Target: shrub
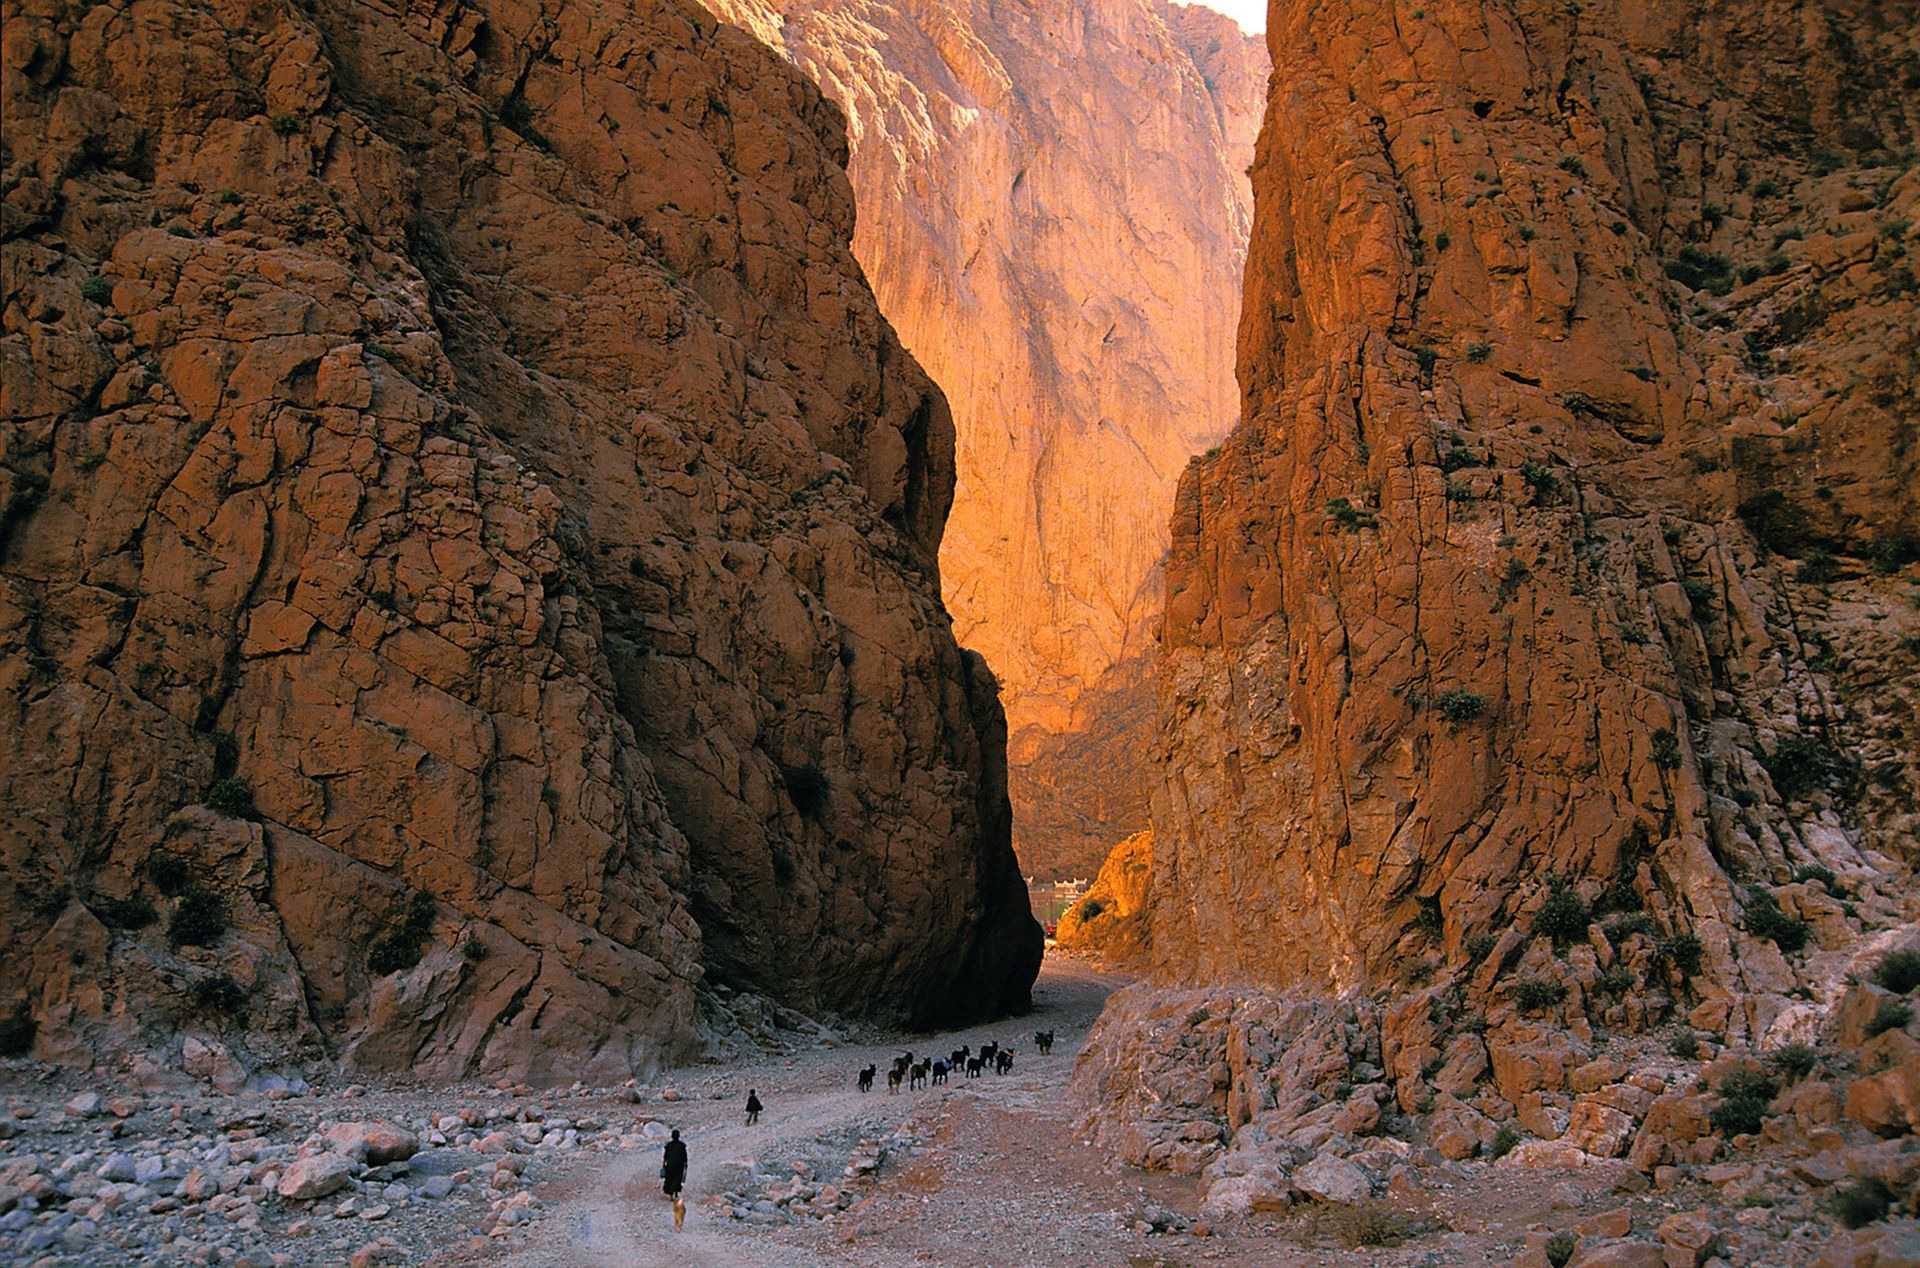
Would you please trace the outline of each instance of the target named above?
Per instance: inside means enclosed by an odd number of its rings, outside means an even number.
[[[1552,938],[1556,944],[1563,944],[1585,935],[1592,916],[1588,907],[1567,883],[1557,878],[1549,881],[1550,894],[1533,918],[1532,930],[1535,934]]]
[[[1418,908],[1415,921],[1416,926],[1423,931],[1437,936],[1443,931],[1444,922],[1439,895],[1419,896],[1416,900]]]
[[[268,121],[271,129],[275,134],[281,137],[289,137],[301,127],[301,120],[298,115],[290,112],[277,112],[270,116]]]
[[[1715,1131],[1727,1137],[1758,1132],[1768,1112],[1768,1106],[1779,1090],[1775,1081],[1767,1076],[1748,1071],[1734,1071],[1723,1077],[1717,1090],[1721,1100],[1709,1113],[1709,1122]]]
[[[417,890],[410,893],[400,913],[369,950],[368,969],[378,977],[412,968],[421,958],[422,945],[430,936],[436,912],[436,904],[430,894]]]
[[[1690,978],[1699,971],[1703,949],[1699,938],[1690,932],[1678,932],[1661,939],[1656,945],[1656,953],[1661,961],[1677,972],[1682,979]]]
[[[1795,581],[1805,584],[1825,584],[1835,580],[1839,573],[1838,561],[1830,552],[1818,550],[1808,555],[1799,565],[1794,574]]]
[[[1700,1053],[1700,1042],[1697,1035],[1690,1029],[1683,1029],[1674,1035],[1669,1046],[1669,1051],[1674,1057],[1685,1060],[1696,1060]]]
[[[79,288],[83,298],[94,304],[105,304],[110,301],[113,290],[113,284],[99,274],[91,274],[82,280]]]
[[[522,95],[517,92],[504,100],[498,109],[498,117],[502,123],[519,134],[530,143],[543,150],[551,149],[550,142],[538,128],[534,126],[532,108]]]
[[[1598,983],[1599,990],[1617,996],[1624,996],[1636,986],[1637,980],[1631,970],[1623,965],[1617,964],[1601,973]]]
[[[0,1057],[18,1057],[27,1055],[31,1050],[37,1029],[37,1024],[22,1004],[9,1016],[0,1019]]]
[[[804,817],[819,820],[830,806],[831,780],[813,763],[796,764],[781,767],[784,785],[794,806]]]
[[[1835,782],[1851,777],[1852,765],[1829,745],[1814,737],[1797,735],[1781,739],[1772,754],[1761,756],[1760,761],[1782,796],[1791,799],[1803,798],[1828,790]]]
[[[1662,728],[1655,731],[1652,737],[1652,760],[1659,769],[1672,771],[1680,767],[1682,761],[1682,751],[1676,733],[1670,729]]]
[[[1521,1134],[1511,1123],[1500,1127],[1487,1148],[1488,1155],[1494,1159],[1502,1158],[1507,1154],[1520,1142]]]
[[[1419,368],[1422,374],[1430,374],[1437,363],[1438,353],[1436,349],[1429,345],[1421,345],[1412,350]]]
[[[1563,155],[1557,164],[1560,169],[1577,177],[1585,177],[1585,169],[1583,161],[1578,155]]]
[[[1467,360],[1475,364],[1485,363],[1489,359],[1492,349],[1489,343],[1482,341],[1474,341],[1466,344],[1465,353]]]
[[[1603,929],[1608,941],[1617,947],[1630,937],[1636,934],[1652,935],[1656,929],[1651,917],[1642,911],[1620,915],[1606,922]]]
[[[465,959],[471,962],[478,962],[487,959],[491,953],[487,944],[474,935],[469,935],[462,943],[462,953]]]
[[[1470,487],[1464,482],[1450,480],[1445,484],[1444,495],[1449,501],[1460,502],[1469,502],[1473,500],[1473,495]]]
[[[29,909],[37,916],[50,919],[58,916],[67,908],[72,896],[70,887],[62,882],[42,887],[34,887],[30,884],[23,887]]]
[[[1204,1007],[1200,1007],[1191,1011],[1186,1018],[1186,1024],[1191,1027],[1200,1025],[1210,1019],[1211,1015],[1210,1010]]]
[[[1782,911],[1773,895],[1766,890],[1754,890],[1750,894],[1742,915],[1742,928],[1755,936],[1772,941],[1784,952],[1793,952],[1803,948],[1808,938],[1809,928],[1805,921],[1788,915]]]
[[[1865,1030],[1868,1037],[1876,1037],[1891,1030],[1903,1029],[1911,1021],[1912,1013],[1911,1007],[1905,1001],[1889,1000],[1882,1002],[1871,1019],[1866,1023]]]
[[[1779,1092],[1777,1081],[1767,1075],[1747,1070],[1733,1070],[1724,1075],[1720,1080],[1717,1091],[1723,1098],[1736,1099],[1754,1099],[1770,1103]]]
[[[1578,1245],[1577,1237],[1570,1231],[1562,1230],[1554,1233],[1548,1240],[1544,1248],[1546,1257],[1553,1268],[1563,1268],[1571,1259]]]
[[[181,893],[168,925],[168,937],[175,946],[213,946],[227,930],[227,910],[225,902],[217,895],[197,886],[189,886]]]
[[[1903,995],[1911,992],[1920,986],[1920,950],[1907,949],[1887,953],[1875,966],[1872,973],[1873,982],[1885,989]]]
[[[230,776],[215,781],[207,790],[203,798],[203,803],[217,814],[229,818],[252,818],[254,814],[253,797],[250,785],[244,780]]]
[[[1528,978],[1517,983],[1514,992],[1514,1000],[1523,1012],[1539,1012],[1562,1002],[1568,993],[1564,984],[1539,978]]]
[[[1768,1054],[1767,1061],[1768,1068],[1779,1078],[1791,1081],[1800,1079],[1812,1072],[1818,1062],[1818,1055],[1815,1049],[1806,1044],[1789,1044]]]
[[[1080,919],[1084,921],[1091,921],[1101,915],[1105,909],[1100,899],[1090,897],[1082,900],[1078,906]]]
[[[152,924],[157,917],[152,901],[143,895],[136,895],[126,898],[109,898],[97,900],[92,909],[101,922],[111,928],[125,930],[136,930]]]
[[[1326,510],[1330,518],[1345,531],[1356,531],[1377,527],[1377,515],[1365,508],[1356,506],[1345,496],[1330,499],[1326,504]]]
[[[1485,712],[1486,704],[1484,697],[1467,689],[1453,689],[1440,693],[1435,700],[1435,708],[1439,715],[1455,728],[1477,719]]]
[[[1558,486],[1558,478],[1544,465],[1532,459],[1522,463],[1519,469],[1519,474],[1539,498],[1543,498],[1555,491]]]
[[[1711,602],[1715,594],[1713,587],[1706,582],[1693,578],[1686,578],[1681,581],[1682,590],[1692,607],[1700,608]]]
[[[1665,262],[1665,270],[1672,279],[1690,289],[1724,293],[1730,286],[1732,275],[1732,263],[1729,258],[1694,245],[1688,245],[1681,248],[1676,257]]]
[[[1886,1217],[1892,1202],[1892,1193],[1880,1180],[1870,1178],[1859,1183],[1835,1190],[1828,1202],[1829,1210],[1841,1224],[1850,1229],[1859,1229]]]
[[[1820,864],[1809,864],[1799,867],[1794,874],[1794,879],[1799,882],[1818,882],[1830,893],[1835,892],[1838,886],[1837,878],[1830,868]]]
[[[1467,957],[1477,964],[1493,952],[1499,941],[1497,935],[1483,931],[1468,936],[1464,948]]]
[[[1470,449],[1455,438],[1440,455],[1440,464],[1443,471],[1449,474],[1459,470],[1479,466],[1479,461]]]
[[[247,997],[245,990],[228,974],[218,973],[196,980],[189,991],[194,1003],[201,1010],[225,1016],[234,1016],[244,1010]]]
[[[1643,908],[1643,901],[1634,883],[1635,873],[1630,865],[1623,865],[1608,882],[1601,892],[1595,904],[1596,913],[1608,911],[1624,913],[1640,912]]]
[[[168,897],[178,896],[187,886],[190,878],[186,864],[174,855],[156,855],[149,859],[146,868],[148,874],[161,894]]]

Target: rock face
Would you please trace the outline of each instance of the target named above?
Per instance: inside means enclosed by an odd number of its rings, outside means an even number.
[[[37,1053],[80,1062],[124,1046],[172,1053],[184,1027],[208,1069],[332,1053],[360,1067],[437,1076],[621,1072],[689,1055],[697,1046],[696,988],[705,980],[798,1006],[930,1021],[1022,1005],[1040,952],[1008,842],[1003,723],[990,673],[955,643],[939,599],[936,556],[952,488],[952,428],[942,396],[892,335],[847,248],[854,221],[841,114],[772,54],[689,4],[417,4],[87,6],[35,0],[9,9],[6,28],[5,329],[0,339],[0,669],[10,712],[0,737],[0,831],[7,990],[38,1024]]]
[[[1577,22],[1559,5],[1439,3],[1410,24],[1396,5],[1276,3],[1268,32],[1276,80],[1253,174],[1257,201],[1238,354],[1246,418],[1221,450],[1188,468],[1175,509],[1160,679],[1164,779],[1154,797],[1154,956],[1168,973],[1345,990],[1387,985],[1418,961],[1469,974],[1468,943],[1534,927],[1556,892],[1575,941],[1610,911],[1645,914],[1649,940],[1690,931],[1705,965],[1678,1000],[1730,1039],[1765,1035],[1807,969],[1776,948],[1756,910],[1772,902],[1799,920],[1830,900],[1795,882],[1829,868],[1869,895],[1913,859],[1919,618],[1909,598],[1920,553],[1914,259],[1920,176],[1909,164],[1920,107],[1906,88],[1920,44],[1913,5],[1845,10],[1755,0],[1743,4],[1592,7]],[[1860,927],[1833,904],[1833,946]]]
[[[1153,839],[1151,831],[1131,835],[1113,849],[1083,898],[1060,916],[1055,935],[1057,943],[1066,949],[1088,951],[1108,959],[1123,962],[1142,962],[1149,956],[1147,910]]]
[[[1258,43],[1213,11],[1145,0],[1080,0],[1036,7],[997,0],[722,0],[714,7],[792,57],[847,113],[861,214],[853,243],[889,319],[952,401],[959,437],[956,501],[941,555],[946,597],[962,641],[983,653],[1001,681],[1010,725],[1017,846],[1027,872],[1089,876],[1116,839],[1145,827],[1152,682],[1150,656],[1172,491],[1185,460],[1219,438],[1237,415],[1231,345],[1250,204],[1246,179],[1268,68]]]

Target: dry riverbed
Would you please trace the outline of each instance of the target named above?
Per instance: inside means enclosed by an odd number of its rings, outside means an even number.
[[[1200,1216],[1196,1180],[1124,1170],[1085,1145],[1068,1085],[1076,1052],[1119,976],[1057,958],[1042,973],[1032,1017],[938,1035],[789,1040],[787,1053],[681,1070],[673,1078],[615,1088],[276,1089],[227,1097],[203,1092],[127,1093],[11,1073],[0,1134],[0,1262],[30,1264],[217,1263],[260,1266],[356,1263],[558,1265],[1070,1265],[1543,1263],[1552,1232],[1608,1241],[1630,1230],[1656,1244],[1714,1198],[1705,1183],[1614,1189],[1615,1174],[1529,1173],[1413,1156],[1358,1206],[1311,1204],[1211,1225]],[[1017,1050],[1013,1071],[888,1095],[885,1064],[900,1051],[935,1054],[996,1040]],[[1712,1221],[1803,1261],[1819,1226],[1757,1204]],[[676,1234],[658,1177],[661,1143],[670,1128],[681,1130],[692,1151],[686,1229]],[[740,1108],[750,1087],[767,1103],[760,1122],[748,1127]],[[874,1092],[856,1091],[855,1072],[870,1061],[882,1067]],[[1033,1030],[1057,1032],[1052,1055],[1034,1052]]]

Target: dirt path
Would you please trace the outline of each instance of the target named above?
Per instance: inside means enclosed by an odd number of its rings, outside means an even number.
[[[1127,980],[1077,963],[1053,961],[1042,971],[1031,1016],[932,1035],[895,1036],[899,1044],[824,1049],[773,1062],[714,1069],[726,1099],[680,1101],[670,1121],[690,1144],[686,1231],[675,1235],[658,1176],[660,1153],[655,1147],[626,1154],[553,1197],[557,1207],[525,1243],[481,1252],[483,1261],[532,1268],[554,1265],[705,1265],[751,1268],[828,1263],[930,1263],[951,1246],[965,1262],[979,1262],[978,1221],[991,1208],[997,1221],[1053,1229],[1088,1197],[1112,1199],[1112,1184],[1089,1194],[1069,1195],[1045,1173],[1046,1155],[1073,1147],[1067,1089],[1074,1057],[1109,993]],[[784,1173],[790,1159],[814,1161],[821,1182],[836,1182],[854,1143],[888,1136],[909,1119],[924,1143],[893,1154],[875,1184],[856,1186],[864,1204],[816,1227],[744,1224],[700,1203],[733,1182],[742,1163]],[[996,1040],[1017,1050],[1014,1072],[888,1096],[884,1083],[886,1062],[903,1050],[939,1054]],[[757,1126],[746,1127],[740,1107],[748,1087],[756,1088],[767,1107]],[[871,1095],[856,1092],[853,1074],[870,1061],[882,1066],[879,1084]],[[1034,1254],[993,1255],[996,1263],[1063,1263],[1054,1247],[1043,1259]],[[1049,1057],[1033,1051],[1032,1032],[1054,1029],[1057,1044]],[[1098,1224],[1120,1232],[1120,1212],[1095,1212]]]

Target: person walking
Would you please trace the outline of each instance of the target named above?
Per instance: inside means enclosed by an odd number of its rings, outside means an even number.
[[[685,1214],[683,1187],[688,1168],[688,1148],[680,1138],[680,1133],[676,1128],[664,1148],[662,1169],[663,1192],[671,1199],[676,1233],[682,1232]]]
[[[764,1107],[757,1095],[757,1090],[750,1089],[746,1104],[746,1125],[752,1125],[756,1123],[761,1112]]]

